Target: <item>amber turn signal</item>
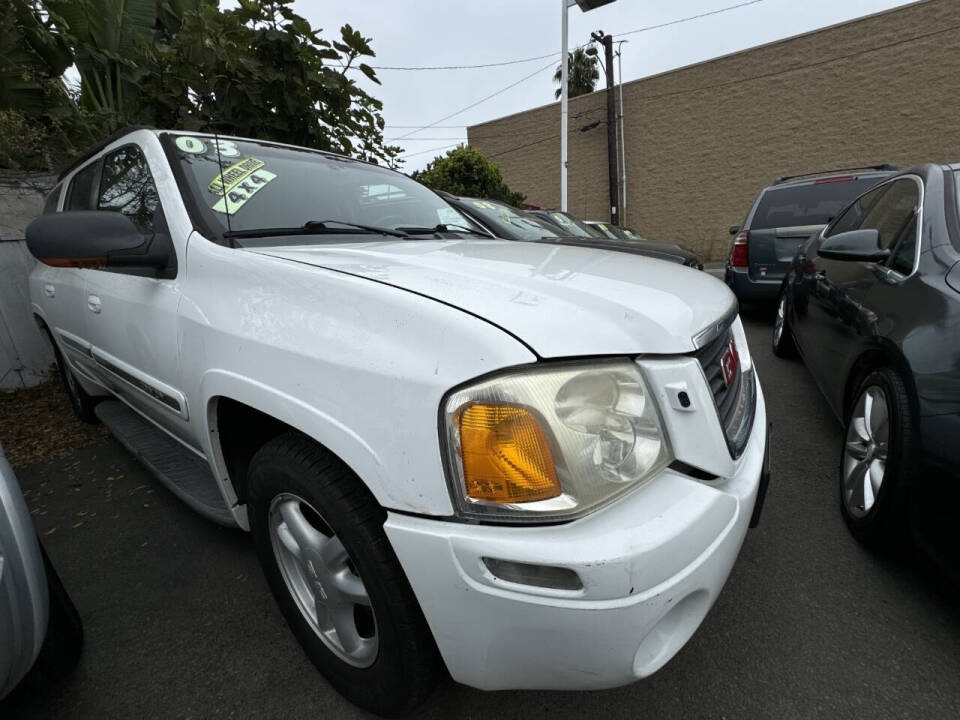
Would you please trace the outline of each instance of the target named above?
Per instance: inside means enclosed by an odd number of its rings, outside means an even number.
[[[557,497],[562,493],[549,447],[540,423],[531,411],[520,406],[470,403],[455,413],[460,435],[460,448],[467,496],[474,500],[504,503],[517,503],[537,501]]]

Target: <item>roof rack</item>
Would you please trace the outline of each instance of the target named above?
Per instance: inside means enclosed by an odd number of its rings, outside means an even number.
[[[792,180],[820,175],[825,175],[842,172],[849,172],[857,170],[896,171],[900,169],[895,165],[887,162],[882,164],[860,166],[819,171],[787,176],[782,176],[775,179],[772,184],[777,185]]]

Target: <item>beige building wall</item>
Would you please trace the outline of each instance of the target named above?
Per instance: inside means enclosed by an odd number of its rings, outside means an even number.
[[[826,29],[625,84],[624,90],[627,184],[626,223],[654,240],[686,243],[710,259],[724,259],[730,243],[727,227],[741,222],[759,191],[779,175],[886,162],[905,167],[918,162],[960,160],[960,0],[928,0]],[[542,207],[559,207],[559,102],[468,128],[468,141],[499,165],[508,185]],[[609,220],[605,124],[583,132],[580,127],[606,117],[603,91],[570,100],[568,209],[583,218]]]

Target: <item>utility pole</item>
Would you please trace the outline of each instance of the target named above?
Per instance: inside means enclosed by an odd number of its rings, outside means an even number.
[[[561,0],[562,17],[561,26],[561,158],[560,166],[561,172],[561,210],[567,211],[567,150],[568,116],[568,9],[576,4],[583,12],[587,12],[615,1],[616,0]]]
[[[607,127],[608,163],[608,175],[610,210],[610,222],[614,225],[620,225],[620,218],[619,207],[620,199],[618,171],[617,128],[616,105],[614,91],[613,42],[613,37],[600,31],[591,34],[592,39],[603,43],[605,59],[604,68],[606,76],[606,105]]]

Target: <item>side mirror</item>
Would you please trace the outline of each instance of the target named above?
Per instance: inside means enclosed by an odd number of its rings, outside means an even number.
[[[741,227],[741,226],[737,225],[733,225],[731,226],[730,226],[728,231],[731,236],[735,235],[740,231]]]
[[[818,256],[834,260],[849,261],[883,262],[889,257],[891,251],[879,248],[879,232],[875,229],[859,229],[837,234],[825,239],[818,250]]]
[[[161,270],[170,265],[172,247],[168,236],[161,233],[143,235],[130,218],[118,212],[104,211],[69,211],[44,215],[34,220],[27,226],[25,234],[28,250],[39,262],[56,267],[102,268],[119,267],[137,267]]]

